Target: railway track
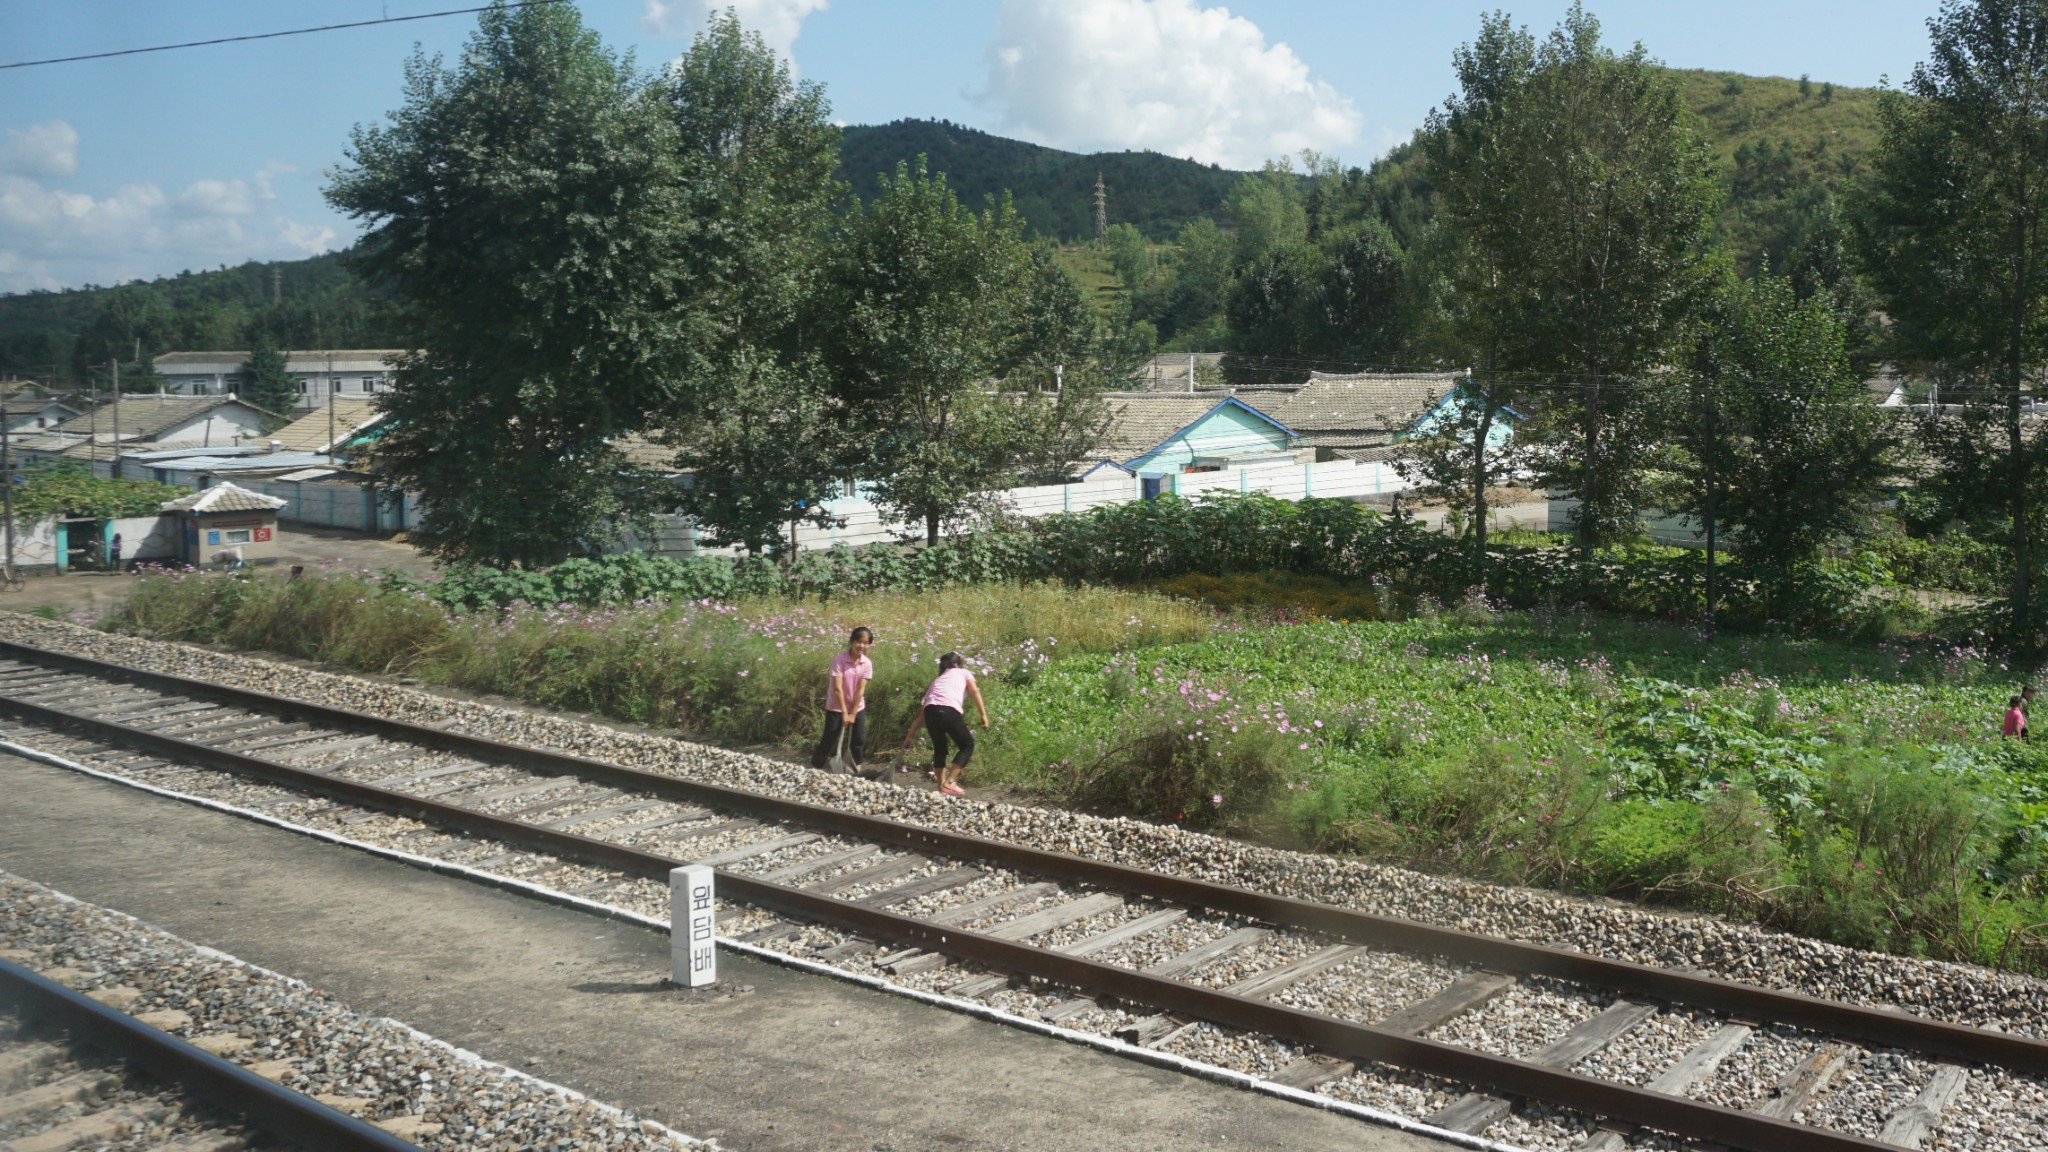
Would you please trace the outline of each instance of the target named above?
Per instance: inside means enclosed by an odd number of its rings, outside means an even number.
[[[237,1152],[260,1149],[296,1149],[305,1152],[417,1152],[415,1145],[275,1083],[220,1056],[248,1042],[231,1033],[199,1037],[189,1043],[113,1006],[121,989],[92,998],[8,961],[0,960],[0,1152],[70,1152],[74,1149],[148,1149],[154,1152]]]
[[[621,873],[588,886],[589,897],[692,861],[718,867],[722,897],[774,915],[738,938],[799,953],[817,925],[834,930],[812,956],[855,963],[962,998],[1005,998],[1028,988],[1041,1019],[1081,1021],[1120,1008],[1119,1037],[1140,1045],[1169,1046],[1194,1029],[1224,1027],[1299,1052],[1269,1079],[1307,1091],[1382,1067],[1465,1086],[1425,1120],[1439,1129],[1481,1135],[1522,1107],[1565,1109],[1600,1123],[1577,1147],[1610,1152],[1657,1133],[1758,1152],[1920,1148],[1975,1086],[2048,1077],[2048,1042],[1408,921],[861,815],[0,641],[0,711],[40,730],[25,742],[105,748],[226,772],[457,833],[431,848],[489,867],[525,850]],[[1534,1043],[1516,1045],[1467,1026],[1498,1005],[1518,1002],[1563,1017]],[[1874,1103],[1843,1088],[1873,1053],[1923,1068],[1908,1093]],[[1644,1075],[1644,1037],[1654,1037],[1655,1076]]]

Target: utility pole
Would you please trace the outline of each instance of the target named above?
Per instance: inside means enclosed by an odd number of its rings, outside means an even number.
[[[113,451],[109,474],[117,480],[120,475],[120,406],[121,390],[118,375],[118,361],[112,364],[113,395],[112,410],[112,421]],[[139,361],[139,340],[137,349]]]
[[[272,273],[272,302],[274,306],[281,302],[281,268],[273,264]]]
[[[1705,466],[1706,476],[1705,512],[1706,549],[1705,599],[1706,626],[1710,634],[1714,631],[1717,593],[1717,474],[1718,438],[1717,407],[1714,401],[1713,384],[1708,381],[1705,392],[1705,419],[1707,446]]]
[[[1099,171],[1098,177],[1093,191],[1095,244],[1099,247],[1106,245],[1107,224],[1106,213],[1106,187]]]
[[[328,426],[329,437],[327,445],[327,452],[330,468],[335,464],[335,442],[336,437],[335,414],[335,393],[333,371],[333,354],[330,348],[327,357],[327,389]]]
[[[4,516],[4,567],[0,567],[0,585],[11,591],[20,587],[14,572],[15,530],[13,511],[14,475],[11,454],[11,421],[0,415],[0,516]]]

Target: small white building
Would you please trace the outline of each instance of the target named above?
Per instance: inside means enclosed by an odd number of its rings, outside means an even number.
[[[41,456],[92,464],[97,473],[105,475],[119,448],[225,448],[264,443],[264,429],[278,418],[231,395],[189,397],[147,393],[122,396],[117,408],[111,401],[36,435],[23,435],[13,447],[24,456]]]
[[[25,392],[4,399],[4,414],[10,433],[16,434],[31,433],[54,427],[80,414],[79,410],[54,399],[36,396]]]
[[[390,389],[399,349],[348,349],[344,350],[300,350],[287,352],[287,371],[299,385],[298,409],[323,406],[331,396],[368,396]],[[246,383],[245,367],[251,353],[245,351],[172,352],[154,357],[153,366],[174,393],[181,395],[224,395],[243,391]]]

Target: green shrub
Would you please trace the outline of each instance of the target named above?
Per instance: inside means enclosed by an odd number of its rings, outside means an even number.
[[[1985,929],[2008,919],[1997,913],[2006,896],[1979,883],[2005,833],[2000,813],[1989,799],[1953,776],[1932,770],[1931,757],[1923,753],[1863,751],[1838,755],[1824,800],[1808,821],[1796,867],[1804,891],[1804,918],[1811,929],[1847,943],[1889,950],[1948,955],[1982,955],[1988,950]]]
[[[1067,762],[1058,781],[1062,799],[1072,806],[1104,814],[1133,816],[1197,828],[1246,828],[1266,821],[1282,792],[1292,784],[1301,767],[1282,736],[1266,730],[1231,733],[1222,725],[1195,722],[1183,715],[1172,721],[1155,722],[1097,750],[1090,760]]]

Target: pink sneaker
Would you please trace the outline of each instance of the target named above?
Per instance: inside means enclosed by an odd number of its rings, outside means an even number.
[[[947,784],[940,787],[939,791],[946,795],[958,797],[965,797],[964,789],[955,784]]]

